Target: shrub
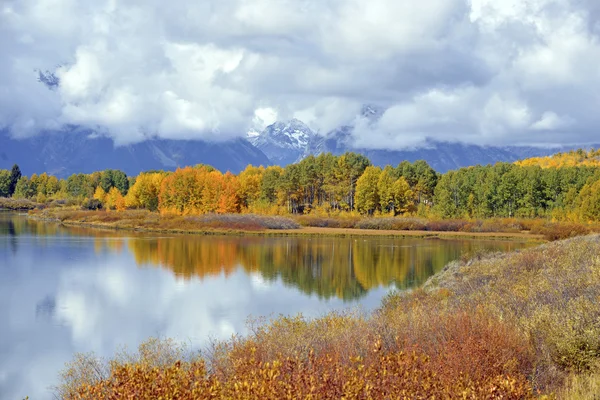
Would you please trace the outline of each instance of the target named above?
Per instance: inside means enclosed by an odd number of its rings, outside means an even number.
[[[356,226],[359,229],[391,230],[408,230],[412,231],[419,230],[426,230],[427,225],[426,220],[415,218],[393,217],[385,217],[381,218],[370,218],[361,220]]]
[[[28,199],[24,199],[22,198],[18,199],[8,198],[4,198],[0,197],[0,209],[5,209],[19,211],[31,210],[42,207],[42,205],[34,202]]]
[[[408,348],[397,336],[394,347],[386,346],[375,331],[362,331],[363,336],[354,335],[350,328],[360,321],[341,315],[330,315],[310,323],[297,318],[283,318],[259,329],[257,333],[245,339],[235,339],[217,345],[215,353],[207,360],[199,355],[187,356],[179,351],[172,342],[150,341],[150,349],[156,352],[157,357],[142,356],[147,344],[142,344],[138,355],[124,355],[106,364],[92,356],[79,356],[68,367],[56,392],[62,399],[90,399],[129,396],[137,398],[294,399],[316,398],[321,399],[358,399],[399,397],[422,398],[476,398],[521,399],[532,398],[532,390],[520,368],[519,360],[509,359],[503,354],[512,354],[498,347],[490,355],[485,352],[493,345],[507,345],[507,341],[482,343],[476,339],[459,342],[465,335],[460,336],[451,344],[452,334],[461,331],[458,325],[467,322],[462,318],[447,321],[453,326],[448,332],[450,340],[438,342],[436,349],[441,352],[441,356],[433,358],[416,347]],[[495,331],[492,326],[478,339],[500,338],[506,331]],[[494,367],[465,370],[461,362],[466,361],[472,365],[485,359],[484,364]],[[310,335],[325,328],[333,330],[332,334],[322,336]],[[301,347],[288,346],[288,341],[305,340]],[[178,359],[160,357],[165,353],[180,355]],[[347,334],[354,336],[354,343],[341,340]],[[472,345],[474,352],[465,350]],[[292,336],[281,336],[283,332]]]
[[[589,234],[592,231],[587,227],[581,224],[569,223],[546,223],[541,225],[539,224],[532,227],[531,233],[544,235],[547,240],[552,241],[560,240]]]
[[[99,210],[103,208],[102,203],[100,200],[96,199],[89,199],[82,205],[82,209],[89,210]]]
[[[305,215],[296,217],[295,219],[300,225],[308,227],[335,228],[342,228],[346,229],[355,228],[357,223],[361,220],[361,217],[328,217],[313,215]]]
[[[481,304],[492,313],[509,322],[528,336],[536,358],[536,364],[533,376],[535,384],[541,387],[556,387],[564,376],[572,371],[583,372],[592,369],[600,359],[600,310],[597,305],[597,300],[600,296],[600,260],[597,255],[600,251],[600,236],[596,235],[571,239],[552,243],[510,255],[492,255],[461,265],[456,264],[435,277],[438,286],[455,294],[446,301],[462,308],[470,304]]]
[[[289,218],[276,216],[263,216],[252,214],[208,214],[195,217],[186,217],[186,220],[190,221],[199,227],[208,227],[216,229],[223,229],[246,230],[250,231],[268,229],[280,230],[287,229],[296,229],[300,227],[298,223]]]

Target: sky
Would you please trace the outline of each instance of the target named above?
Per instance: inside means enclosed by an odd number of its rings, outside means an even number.
[[[393,149],[416,147],[428,141],[454,141],[483,145],[540,145],[596,143],[600,121],[600,3],[596,0],[171,0],[0,0],[0,129],[8,129],[14,137],[25,137],[71,125],[83,126],[113,138],[118,145],[154,138],[226,140],[260,130],[277,120],[300,119],[323,136],[342,125],[354,125],[353,138],[355,147]],[[362,105],[373,104],[386,111],[376,122],[359,116]]]

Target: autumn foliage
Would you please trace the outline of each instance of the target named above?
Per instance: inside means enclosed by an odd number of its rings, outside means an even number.
[[[458,398],[523,399],[532,397],[532,389],[525,376],[531,368],[531,356],[522,337],[499,321],[475,311],[444,316],[425,333],[432,335],[419,337],[425,341],[418,345],[411,343],[393,319],[388,325],[379,317],[367,320],[355,315],[333,314],[314,321],[283,317],[269,324],[256,327],[255,333],[246,339],[235,339],[217,344],[203,357],[199,355],[188,356],[173,348],[173,343],[151,340],[148,344],[158,353],[151,359],[143,355],[149,345],[143,344],[139,356],[121,357],[105,366],[91,356],[77,358],[63,374],[64,383],[60,387],[60,397],[66,399],[128,398],[229,399],[312,399]],[[82,366],[98,371],[91,376],[78,373]],[[168,357],[160,357],[160,351],[168,352]]]
[[[522,166],[539,166],[543,168],[556,168],[563,167],[586,166],[593,166],[597,167],[600,166],[600,149],[592,149],[587,151],[582,149],[562,153],[558,153],[554,155],[545,157],[535,157],[519,161],[515,164]]]
[[[234,213],[239,211],[238,185],[237,178],[229,172],[225,174],[206,166],[199,167],[188,167],[178,170],[163,179],[159,196],[159,208],[162,213],[171,213],[179,215],[188,215],[212,213]]]
[[[556,392],[562,398],[590,398],[600,386],[600,311],[597,302],[600,297],[600,235],[591,235],[552,243],[514,253],[480,255],[450,264],[418,290],[396,293],[386,297],[380,309],[370,314],[356,312],[332,313],[316,319],[308,319],[298,316],[252,321],[249,326],[250,335],[215,343],[201,354],[178,348],[173,342],[153,339],[141,346],[138,354],[120,354],[106,364],[92,355],[79,355],[68,366],[57,389],[58,397],[63,399],[128,398],[154,398],[275,399],[284,398],[341,399],[420,398],[456,399],[525,399]]]

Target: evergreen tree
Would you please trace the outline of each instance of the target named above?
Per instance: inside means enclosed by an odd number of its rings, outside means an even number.
[[[9,194],[11,197],[14,193],[16,189],[17,184],[19,180],[22,176],[21,170],[17,164],[14,164],[11,171],[10,185],[9,190]]]

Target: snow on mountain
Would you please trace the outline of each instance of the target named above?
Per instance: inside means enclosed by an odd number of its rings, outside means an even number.
[[[376,105],[370,104],[366,104],[362,106],[360,115],[363,117],[368,119],[373,122],[377,120],[382,116],[385,111],[386,110]]]
[[[264,131],[257,135],[248,134],[248,139],[252,144],[263,152],[270,160],[276,164],[285,165],[299,161],[304,155],[309,144],[317,136],[304,122],[295,119],[285,122],[277,122],[267,127]]]
[[[439,172],[445,172],[452,169],[480,164],[492,164],[498,162],[512,162],[529,157],[550,155],[560,151],[568,151],[578,146],[565,146],[550,148],[544,148],[524,146],[482,146],[459,143],[445,142],[428,142],[423,148],[400,150],[372,149],[361,149],[353,146],[353,132],[355,123],[375,123],[383,114],[386,110],[375,105],[364,105],[353,122],[335,129],[325,135],[316,134],[303,122],[296,120],[285,122],[277,122],[271,125],[258,135],[248,136],[249,141],[265,153],[273,163],[284,166],[299,161],[307,156],[330,152],[336,155],[351,151],[365,155],[377,166],[396,165],[405,159],[412,162],[423,159]]]

